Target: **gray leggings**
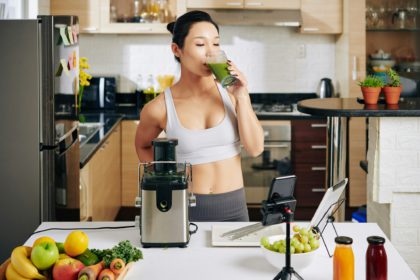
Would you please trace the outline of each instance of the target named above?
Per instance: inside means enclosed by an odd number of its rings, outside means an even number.
[[[248,211],[247,208],[244,188],[240,188],[240,189],[226,193],[214,194],[195,194],[197,203],[196,207],[189,207],[189,215],[190,221],[249,221]]]

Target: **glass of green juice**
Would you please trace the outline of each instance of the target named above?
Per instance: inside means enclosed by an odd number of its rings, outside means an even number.
[[[220,51],[211,52],[207,54],[206,59],[206,63],[216,78],[221,84],[225,88],[235,83],[237,79],[233,76],[230,73],[228,69],[227,58],[227,57],[224,51],[220,50]]]

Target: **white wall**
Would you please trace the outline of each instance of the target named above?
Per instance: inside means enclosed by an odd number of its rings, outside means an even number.
[[[316,92],[319,80],[324,77],[335,78],[335,37],[330,35],[303,35],[291,28],[267,27],[243,27],[221,26],[221,45],[228,55],[246,75],[248,79],[250,92]],[[171,36],[167,35],[88,35],[82,34],[80,42],[80,55],[88,58],[91,65],[90,73],[97,74],[120,74],[119,92],[129,92],[134,90],[136,77],[140,73],[144,78],[149,74],[173,74],[178,75],[178,65],[174,60],[170,48]],[[303,44],[305,48],[305,58],[299,58],[299,48]]]

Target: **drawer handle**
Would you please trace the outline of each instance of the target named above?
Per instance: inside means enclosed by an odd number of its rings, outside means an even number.
[[[311,127],[314,128],[326,128],[327,126],[327,124],[311,124]]]
[[[312,192],[325,192],[325,189],[323,188],[312,188]]]
[[[302,31],[309,32],[315,32],[319,31],[319,28],[315,27],[307,27],[302,29],[304,30]]]
[[[311,148],[314,149],[326,149],[326,145],[312,145]]]
[[[98,30],[98,28],[96,27],[85,27],[87,28],[82,28],[83,31],[88,32],[93,32]]]
[[[311,167],[311,170],[314,171],[325,171],[326,169],[326,167]]]
[[[287,148],[290,146],[287,144],[266,144],[265,143],[264,148]]]
[[[249,2],[245,4],[247,5],[245,6],[262,6],[264,5],[260,2]]]
[[[228,6],[241,6],[242,4],[242,2],[226,2],[225,5]]]

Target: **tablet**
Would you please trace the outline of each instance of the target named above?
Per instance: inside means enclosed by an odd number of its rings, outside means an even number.
[[[338,203],[343,192],[348,182],[348,178],[346,178],[333,186],[328,188],[323,197],[311,221],[310,226],[313,227],[317,227],[321,232],[325,228],[328,218],[332,214]]]

